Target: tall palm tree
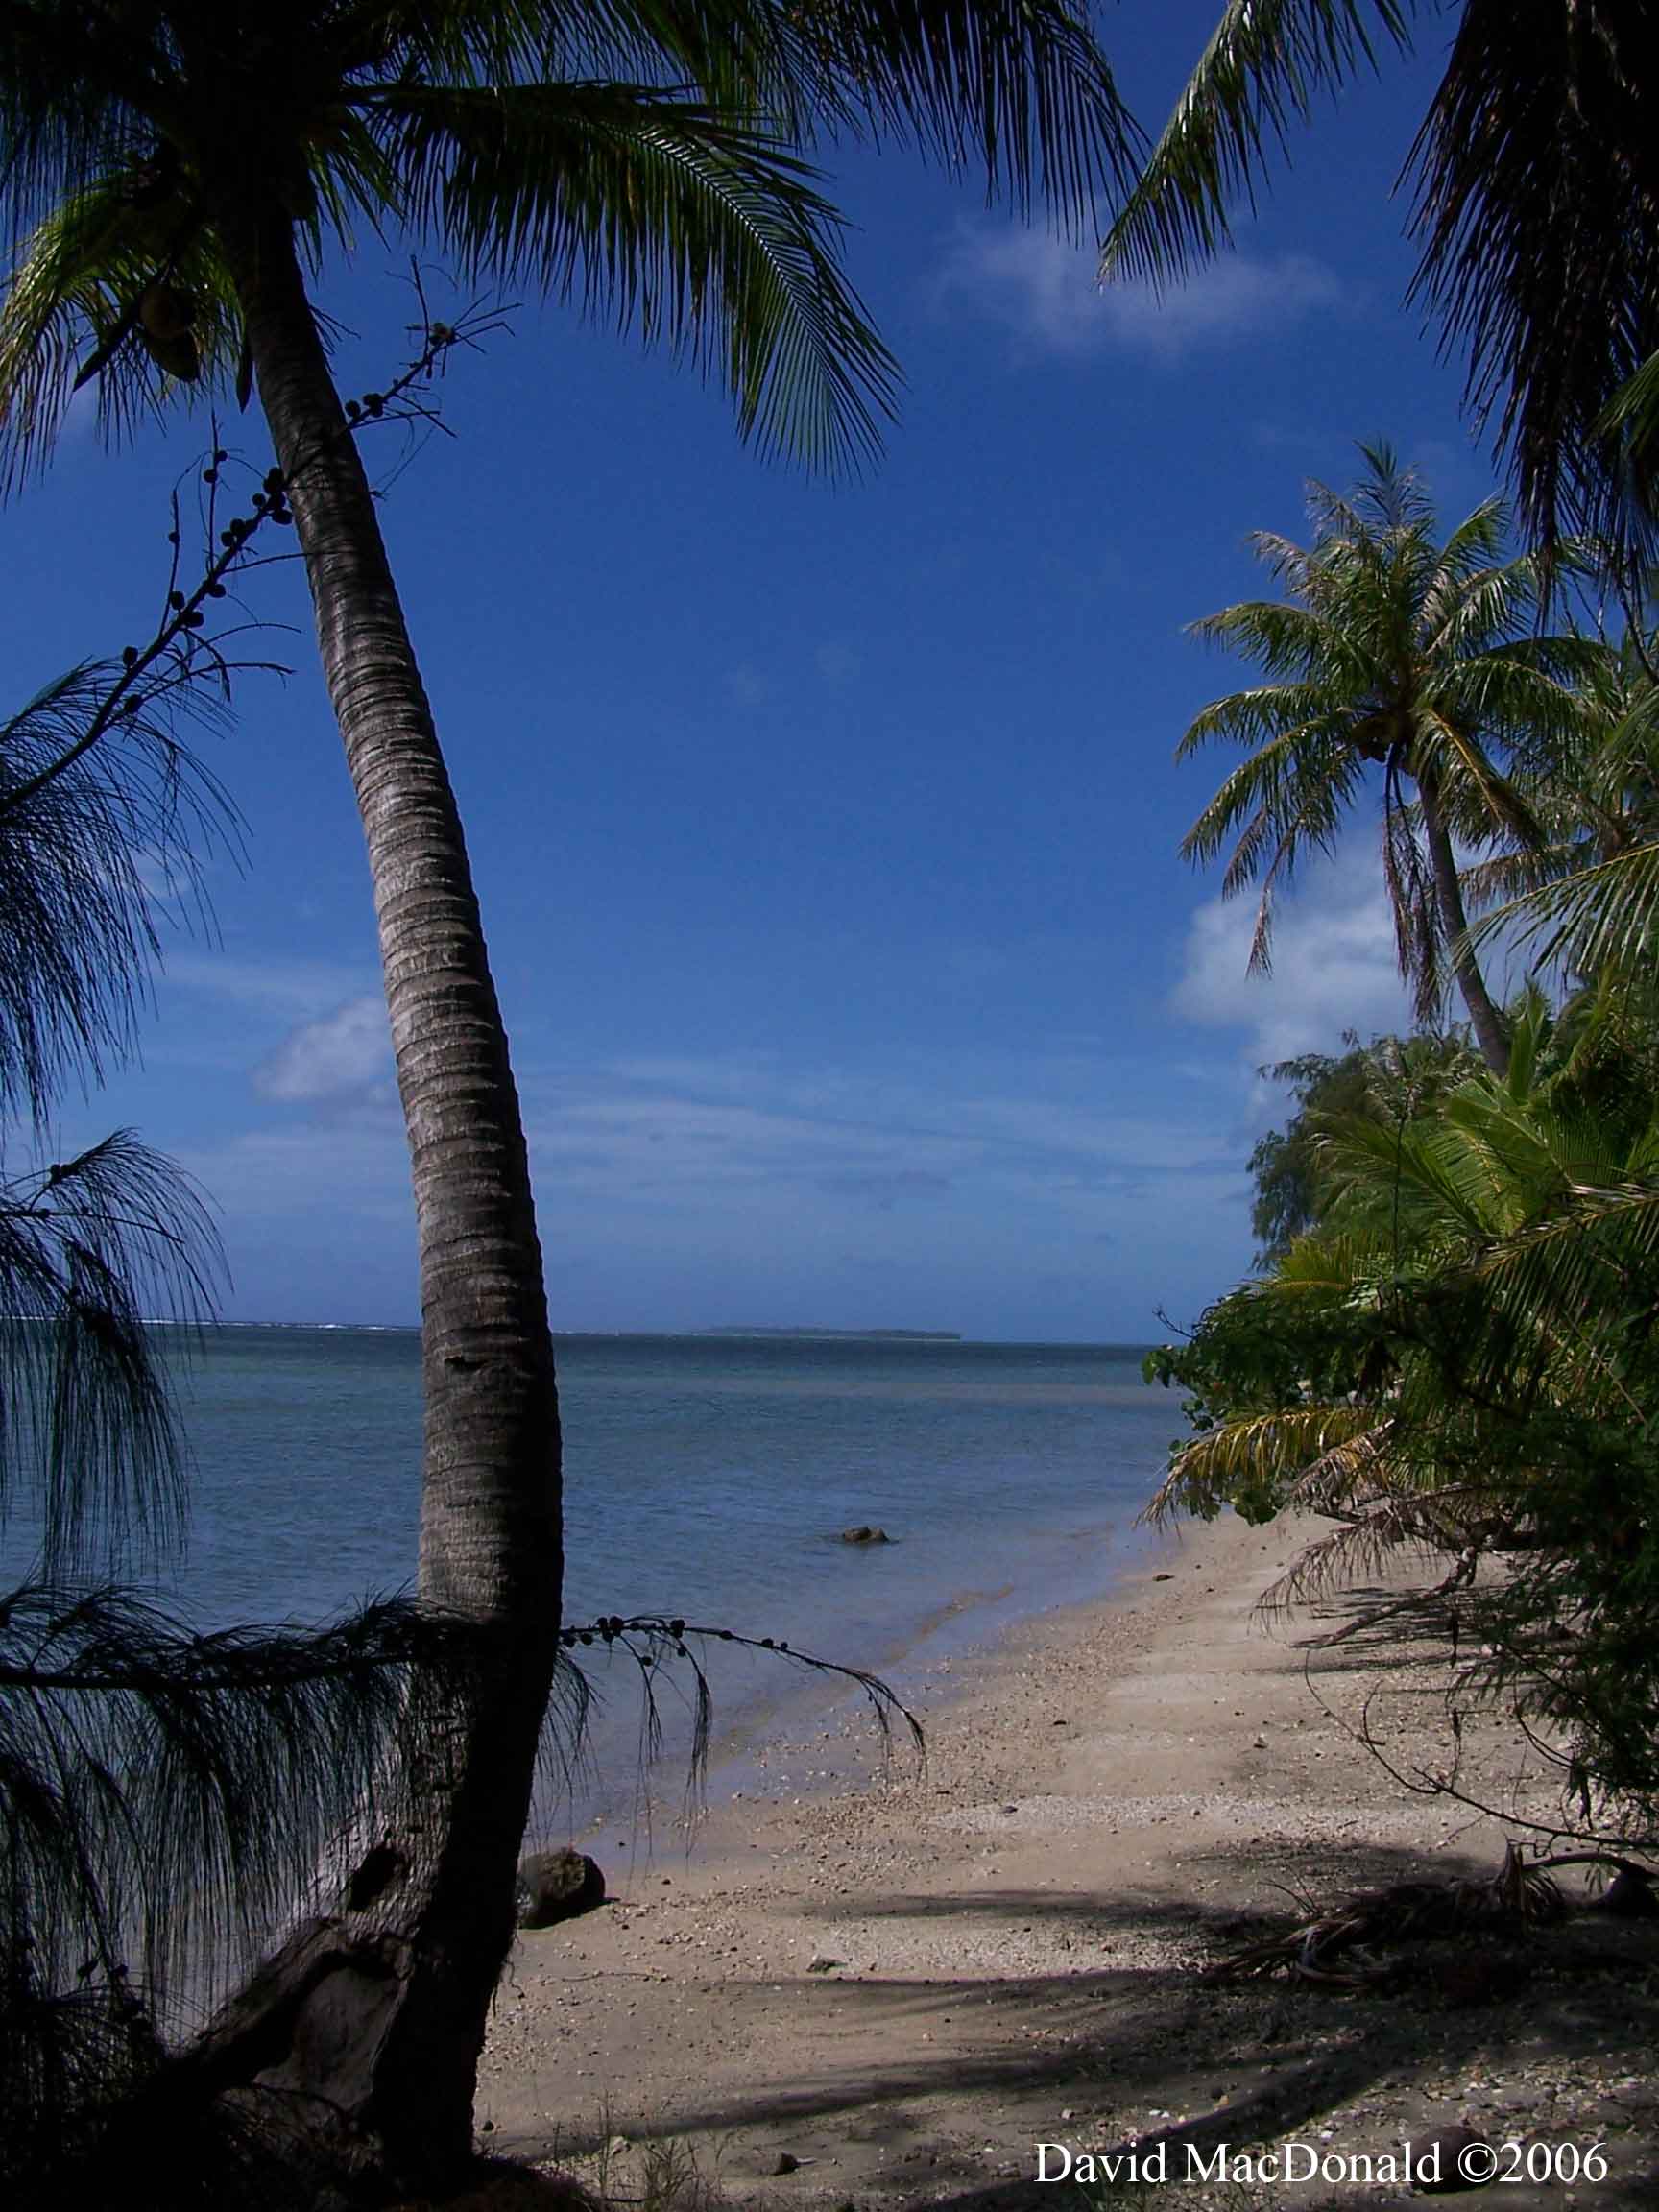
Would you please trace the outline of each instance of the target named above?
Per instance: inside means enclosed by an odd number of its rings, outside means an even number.
[[[181,386],[255,386],[276,448],[271,496],[296,525],[314,603],[323,663],[365,828],[418,1216],[426,1428],[419,1591],[474,1632],[476,1695],[426,1778],[424,1819],[377,1834],[332,1913],[304,1929],[220,2032],[206,2077],[251,2071],[330,2120],[346,2149],[415,2174],[465,2156],[486,2009],[511,1936],[513,1882],[560,1629],[559,1419],[542,1273],[521,1121],[459,818],[369,491],[306,286],[329,252],[349,252],[353,225],[417,234],[474,274],[569,295],[696,357],[731,390],[743,434],[829,467],[871,449],[894,391],[894,368],[839,270],[836,219],[803,155],[836,132],[907,140],[955,165],[978,161],[992,190],[1024,206],[1035,185],[1071,221],[1123,159],[1130,134],[1102,58],[1070,0],[856,0],[806,12],[783,0],[15,0],[0,23],[0,186],[20,245],[0,325],[0,423],[14,466],[38,455],[60,420],[78,368],[97,370],[105,417],[116,424]]]
[[[1507,1064],[1506,1028],[1469,946],[1455,844],[1500,835],[1536,839],[1527,805],[1494,758],[1571,723],[1578,708],[1568,675],[1596,651],[1582,639],[1533,635],[1541,584],[1536,560],[1503,557],[1506,520],[1501,500],[1483,502],[1440,545],[1431,502],[1385,446],[1362,447],[1368,474],[1347,495],[1311,486],[1308,510],[1316,536],[1309,548],[1270,533],[1254,534],[1252,547],[1288,589],[1287,600],[1239,603],[1194,625],[1195,634],[1258,661],[1269,682],[1213,702],[1184,734],[1177,757],[1221,737],[1252,748],[1187,833],[1183,854],[1204,862],[1233,839],[1223,894],[1262,883],[1251,967],[1268,967],[1275,894],[1311,850],[1330,852],[1375,769],[1381,772],[1383,808],[1382,858],[1402,974],[1413,985],[1419,1020],[1431,1022],[1442,1010],[1448,960],[1485,1061],[1500,1074]]]
[[[1464,0],[1445,72],[1407,160],[1421,258],[1413,288],[1437,313],[1448,342],[1466,350],[1469,398],[1480,420],[1496,412],[1500,445],[1513,456],[1526,522],[1547,552],[1570,530],[1598,529],[1650,554],[1659,503],[1659,138],[1652,83],[1653,0]],[[1272,154],[1321,97],[1407,44],[1423,0],[1230,0],[1103,251],[1103,273],[1175,281],[1229,241],[1231,207],[1251,198]]]
[[[221,2112],[183,2131],[140,2118],[164,2064],[163,2025],[186,1982],[198,1992],[246,1965],[346,1822],[400,1787],[407,1763],[394,1754],[445,1721],[454,1656],[445,1628],[405,1602],[372,1605],[321,1630],[237,1628],[204,1635],[131,1587],[179,1551],[188,1472],[174,1387],[180,1349],[210,1309],[219,1247],[190,1180],[125,1129],[48,1166],[35,1143],[70,1081],[89,1086],[130,1051],[165,909],[203,892],[203,861],[236,833],[222,795],[180,739],[192,718],[222,719],[226,658],[171,611],[145,652],[74,667],[0,724],[0,2196],[23,2212],[61,2202],[314,2201],[289,2161]],[[161,1335],[145,1319],[161,1312],[182,1327]]]

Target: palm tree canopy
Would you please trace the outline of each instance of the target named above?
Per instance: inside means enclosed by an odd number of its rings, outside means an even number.
[[[1622,987],[1650,974],[1659,935],[1659,686],[1650,641],[1633,628],[1619,646],[1599,654],[1583,685],[1583,711],[1569,738],[1538,765],[1534,803],[1552,833],[1541,850],[1492,870],[1491,889],[1507,902],[1494,907],[1470,931],[1477,948],[1499,933],[1528,950],[1541,966],[1558,965],[1573,974]]]
[[[1083,18],[1061,0],[855,0],[809,17],[774,0],[601,0],[576,11],[500,0],[18,0],[0,30],[0,195],[17,260],[0,325],[0,441],[12,474],[48,444],[78,375],[97,367],[105,420],[115,426],[176,384],[235,375],[243,341],[216,230],[240,204],[276,193],[317,261],[358,230],[406,232],[447,252],[469,276],[550,290],[688,355],[732,392],[744,434],[828,467],[870,453],[897,397],[897,370],[840,269],[838,220],[805,155],[839,134],[911,142],[953,166],[981,165],[990,194],[1023,209],[1037,189],[1063,224],[1086,222],[1104,184],[1128,176],[1135,133]]]
[[[1467,352],[1469,398],[1479,418],[1495,415],[1500,446],[1513,457],[1527,522],[1548,550],[1571,528],[1598,528],[1642,543],[1659,488],[1659,135],[1647,106],[1656,23],[1653,0],[1465,0],[1444,75],[1407,160],[1421,258],[1413,288],[1438,314],[1446,343]],[[1103,275],[1175,280],[1230,241],[1232,209],[1252,200],[1270,160],[1319,98],[1407,44],[1422,0],[1231,0],[1103,250]]]
[[[1449,832],[1465,842],[1536,838],[1527,802],[1503,767],[1572,723],[1578,709],[1574,677],[1600,649],[1578,638],[1535,634],[1542,579],[1533,558],[1505,555],[1506,517],[1502,500],[1484,501],[1441,542],[1431,501],[1386,446],[1361,447],[1367,473],[1351,493],[1310,487],[1310,545],[1262,531],[1248,542],[1287,592],[1284,600],[1241,602],[1193,625],[1194,634],[1257,662],[1267,681],[1216,700],[1195,718],[1178,746],[1179,758],[1214,740],[1233,740],[1248,750],[1187,834],[1183,854],[1203,863],[1229,847],[1223,894],[1262,886],[1251,965],[1269,966],[1274,900],[1311,852],[1330,853],[1378,770],[1382,782],[1384,872],[1394,914],[1402,973],[1415,983],[1420,1018],[1431,1022],[1441,1008],[1447,934],[1425,849],[1421,793],[1431,788]]]

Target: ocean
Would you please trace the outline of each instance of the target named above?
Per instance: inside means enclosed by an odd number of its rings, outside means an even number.
[[[1157,1482],[1181,1414],[1174,1397],[1141,1381],[1139,1348],[877,1338],[722,1335],[563,1335],[558,1344],[566,1481],[567,1620],[653,1611],[763,1637],[888,1673],[901,1688],[952,1642],[981,1640],[1013,1618],[1104,1592],[1135,1547],[1130,1523]],[[194,1468],[190,1548],[170,1593],[202,1624],[321,1619],[365,1597],[408,1587],[415,1569],[421,1435],[419,1340],[415,1331],[230,1326],[210,1334],[183,1375],[181,1397]],[[604,1705],[587,1772],[566,1815],[574,1825],[635,1788],[637,1697],[631,1676],[592,1661]],[[824,1686],[713,1646],[717,1725],[739,1738],[784,1695],[829,1697]],[[887,1545],[849,1546],[839,1532],[860,1523],[885,1528]]]

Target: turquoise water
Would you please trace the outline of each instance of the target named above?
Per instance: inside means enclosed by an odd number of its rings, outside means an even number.
[[[789,1338],[572,1336],[559,1340],[567,1495],[568,1619],[656,1609],[900,1672],[921,1638],[944,1620],[970,1636],[1014,1614],[1084,1598],[1106,1587],[1124,1555],[1131,1520],[1155,1484],[1179,1415],[1168,1394],[1143,1385],[1135,1348]],[[414,1332],[231,1327],[213,1335],[193,1362],[183,1400],[195,1467],[192,1539],[179,1595],[203,1624],[323,1617],[368,1595],[407,1587],[414,1571],[420,1458],[419,1344]],[[719,1718],[730,1724],[770,1692],[774,1675],[720,1651]],[[619,1683],[612,1699],[610,1755],[632,1742],[632,1692]],[[893,1540],[887,1547],[851,1548],[838,1532],[856,1523],[880,1524]]]

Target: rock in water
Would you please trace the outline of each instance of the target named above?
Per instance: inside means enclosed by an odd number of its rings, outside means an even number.
[[[606,1894],[604,1874],[592,1859],[571,1848],[530,1855],[518,1864],[517,1925],[526,1929],[543,1929],[590,1910],[604,1901]]]
[[[889,1543],[890,1539],[883,1527],[859,1525],[843,1529],[840,1539],[845,1543],[861,1545]]]

